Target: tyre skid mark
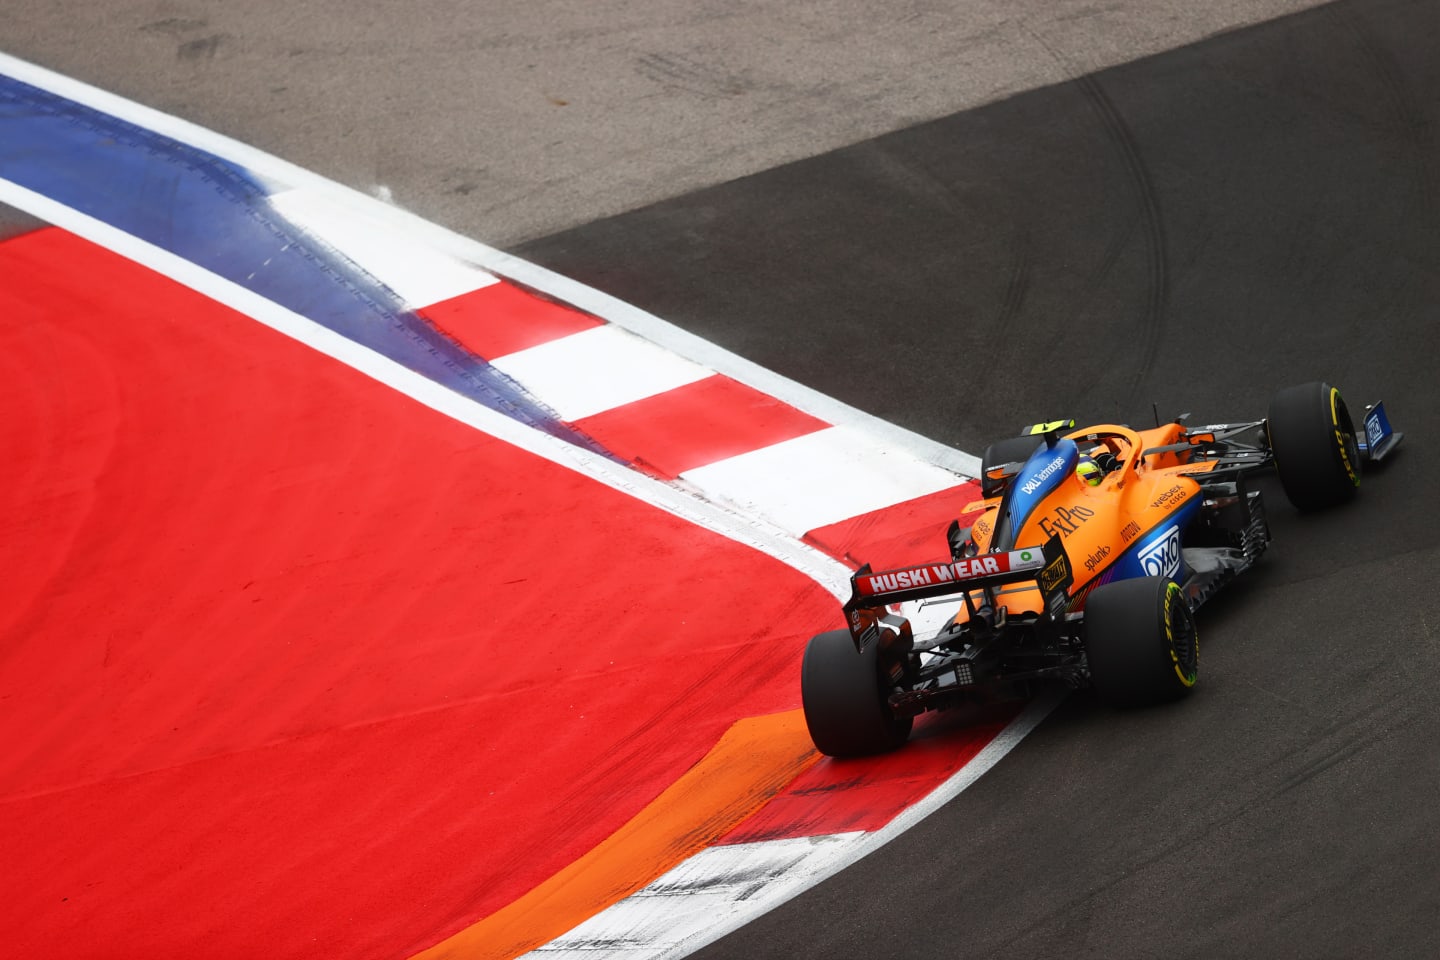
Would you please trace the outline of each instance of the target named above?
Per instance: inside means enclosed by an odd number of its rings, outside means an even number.
[[[1087,73],[1071,81],[1083,94],[1100,120],[1107,137],[1120,155],[1135,191],[1146,241],[1147,285],[1144,314],[1138,319],[1139,357],[1126,387],[1124,406],[1133,406],[1154,365],[1162,338],[1169,293],[1169,284],[1165,230],[1157,193],[1136,138],[1122,114],[1095,74]]]
[[[437,960],[462,956],[469,960],[504,960],[558,938],[600,910],[644,889],[651,878],[664,875],[754,813],[799,774],[820,759],[808,737],[799,710],[737,721],[708,754],[629,822],[588,853],[502,909],[415,956],[414,960]]]

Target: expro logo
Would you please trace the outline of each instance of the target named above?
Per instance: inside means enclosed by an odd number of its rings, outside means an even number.
[[[1180,533],[1178,526],[1171,526],[1156,540],[1139,553],[1138,559],[1147,576],[1161,576],[1174,577],[1180,569],[1181,559]]]

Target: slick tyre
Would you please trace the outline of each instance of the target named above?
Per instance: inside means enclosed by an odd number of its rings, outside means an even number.
[[[982,496],[988,499],[1000,495],[1003,491],[1006,481],[989,479],[990,469],[1011,462],[1025,462],[1043,442],[1041,437],[1027,435],[1003,440],[988,445],[982,457],[981,482]]]
[[[802,702],[807,726],[816,748],[831,757],[852,757],[880,753],[895,749],[907,740],[913,722],[912,717],[896,718],[889,709],[886,685],[880,671],[877,643],[871,643],[865,651],[857,653],[848,630],[837,630],[820,634],[812,638],[807,646],[802,663]]]
[[[1198,678],[1199,648],[1193,617],[1178,584],[1165,577],[1143,577],[1115,582],[1098,587],[1087,601],[1085,614],[1086,650],[1093,686],[1100,699],[1116,707],[1146,706],[1175,700],[1190,694]]]
[[[1360,482],[1359,447],[1349,412],[1338,390],[1328,384],[1317,381],[1282,390],[1275,395],[1269,406],[1268,427],[1269,441],[1282,487],[1291,503],[1301,511],[1319,510],[1344,503],[1353,497]]]

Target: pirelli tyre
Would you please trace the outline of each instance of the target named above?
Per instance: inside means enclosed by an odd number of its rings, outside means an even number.
[[[1198,678],[1199,655],[1198,636],[1190,609],[1179,586],[1167,577],[1146,577],[1118,581],[1098,587],[1088,598],[1085,611],[1085,643],[1089,670],[1095,691],[1101,700],[1118,707],[1146,706],[1176,700],[1190,693]]]
[[[877,643],[872,643],[863,652],[857,652],[848,630],[837,630],[816,635],[807,645],[802,664],[802,702],[808,730],[817,749],[831,757],[852,757],[880,753],[895,749],[907,740],[914,719],[895,717],[888,706],[888,688],[880,669]]]
[[[1002,493],[1007,481],[989,478],[990,469],[1011,462],[1025,462],[1041,444],[1042,438],[1034,434],[1006,439],[990,444],[983,453],[981,468],[981,484],[982,496],[988,499],[998,496]]]
[[[1338,390],[1328,384],[1316,381],[1280,391],[1271,400],[1268,417],[1268,436],[1278,475],[1287,497],[1296,508],[1305,511],[1321,509],[1341,504],[1354,496],[1360,482],[1360,460],[1358,442],[1349,412]]]

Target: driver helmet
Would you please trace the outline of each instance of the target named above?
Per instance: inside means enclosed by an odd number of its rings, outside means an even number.
[[[1103,468],[1094,457],[1087,455],[1081,455],[1077,463],[1076,470],[1077,476],[1085,483],[1091,486],[1098,486],[1103,479],[1105,472]]]

